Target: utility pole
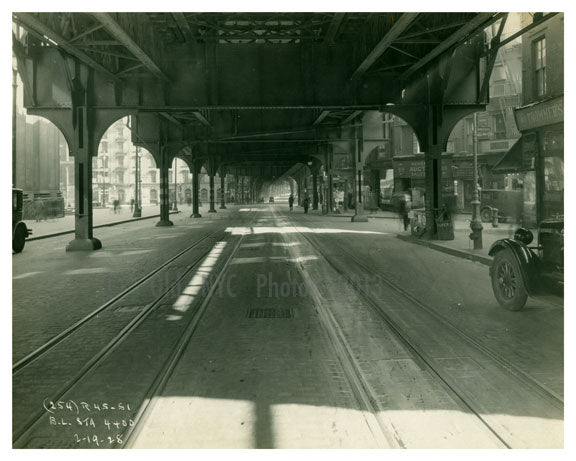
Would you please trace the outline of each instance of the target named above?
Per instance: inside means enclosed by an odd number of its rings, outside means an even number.
[[[469,237],[474,241],[474,249],[483,249],[482,238],[482,230],[483,228],[480,217],[480,200],[478,188],[478,172],[477,149],[477,114],[475,112],[473,122],[473,166],[473,199],[471,203],[472,207],[472,219],[470,225],[472,232]]]

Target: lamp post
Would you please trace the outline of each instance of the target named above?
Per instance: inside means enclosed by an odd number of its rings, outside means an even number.
[[[135,201],[134,206],[133,217],[141,217],[141,204],[140,206],[141,198],[141,192],[140,188],[141,184],[140,171],[140,157],[139,148],[140,147],[136,146],[135,163]]]
[[[16,188],[16,166],[17,152],[16,148],[17,134],[17,62],[15,57],[13,57],[13,80],[12,84],[13,92],[12,119],[12,186]]]
[[[482,230],[483,228],[480,217],[480,200],[478,186],[478,172],[477,149],[477,114],[475,112],[473,122],[473,190],[473,199],[471,203],[472,207],[472,219],[470,225],[472,231],[469,237],[474,241],[474,249],[483,249],[482,238]]]

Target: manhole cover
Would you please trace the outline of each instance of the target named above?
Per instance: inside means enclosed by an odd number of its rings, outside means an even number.
[[[248,309],[246,317],[249,318],[294,318],[293,309],[287,308],[254,308],[252,309]]]

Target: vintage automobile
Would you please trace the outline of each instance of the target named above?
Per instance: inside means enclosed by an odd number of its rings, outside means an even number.
[[[493,209],[498,209],[498,221],[516,221],[520,216],[522,212],[523,202],[523,195],[522,191],[514,190],[515,191],[508,190],[482,189],[480,198],[481,204],[480,215],[482,222],[492,222]]]
[[[498,302],[502,307],[514,311],[520,310],[525,306],[528,296],[535,297],[542,295],[554,295],[563,296],[564,276],[564,222],[563,218],[543,220],[538,227],[538,244],[534,247],[529,246],[534,237],[531,231],[523,228],[518,229],[515,233],[513,239],[502,239],[497,241],[490,247],[489,254],[495,258],[489,270],[494,294]]]
[[[14,188],[12,190],[12,229],[13,233],[12,248],[15,253],[20,253],[24,247],[26,238],[32,233],[31,229],[28,229],[26,225],[22,220],[23,208],[23,190]]]

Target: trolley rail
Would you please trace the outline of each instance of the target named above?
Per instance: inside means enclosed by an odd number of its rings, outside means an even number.
[[[55,346],[68,337],[92,319],[120,301],[135,290],[141,286],[155,275],[190,251],[217,234],[223,234],[223,230],[218,230],[202,237],[186,248],[138,280],[121,292],[76,322],[24,357],[13,364],[11,373],[16,374],[28,365],[49,351]]]
[[[56,390],[51,393],[49,400],[54,401],[60,400],[85,378],[92,371],[100,365],[133,333],[138,329],[149,316],[175,288],[179,286],[179,282],[197,269],[205,258],[211,252],[210,248],[197,257],[186,271],[172,283],[155,299],[143,310],[134,317],[88,361],[79,371]],[[200,306],[195,310],[183,335],[178,341],[178,345],[171,353],[165,365],[147,394],[147,399],[141,410],[136,416],[134,426],[129,428],[130,432],[138,426],[153,396],[166,383],[180,356],[185,348],[210,300],[219,280],[237,251],[244,236],[240,236],[237,243],[226,261],[219,270],[218,275],[212,282],[207,293],[198,297]],[[27,366],[40,358],[59,343],[68,338],[81,327],[89,325],[89,321],[116,303],[151,277],[201,243],[217,235],[225,235],[224,230],[218,230],[203,237],[179,253],[161,266],[133,284],[126,290],[66,330],[48,343],[34,352],[17,370],[25,370]],[[13,447],[25,447],[34,434],[34,429],[46,414],[44,409],[40,408],[13,432]],[[257,217],[253,216],[252,221]]]
[[[456,334],[463,340],[498,364],[504,370],[512,374],[518,379],[529,385],[535,390],[558,405],[563,406],[564,401],[562,397],[539,381],[531,376],[521,369],[453,324],[425,303],[420,300],[399,285],[384,277],[383,276],[380,280],[402,297],[425,312],[446,327]],[[362,296],[381,316],[385,317],[385,321],[393,328],[398,328],[398,334],[405,337],[400,328],[393,325],[394,323],[374,298],[373,295],[368,294],[361,286],[357,286],[358,290]],[[334,261],[334,258],[321,251],[317,241],[305,234],[301,234],[319,251],[332,268],[342,274],[346,274],[342,267]],[[347,260],[351,261],[366,273],[374,271],[361,261],[360,262],[357,256],[344,249],[340,248],[340,252],[346,256]],[[418,352],[419,355],[423,357],[424,353]]]
[[[359,285],[356,290],[363,302],[382,319],[384,323],[405,346],[418,362],[422,364],[462,406],[467,411],[474,415],[500,442],[504,447],[511,448],[510,444],[499,433],[477,408],[476,403],[471,401],[459,388],[457,383],[452,382],[442,369],[439,369],[428,355],[408,333],[388,314],[374,297]],[[414,305],[456,334],[461,340],[465,341],[472,347],[489,358],[507,373],[528,386],[542,396],[550,403],[559,409],[563,409],[563,401],[561,397],[538,381],[506,360],[502,357],[453,325],[427,305],[413,296],[397,284],[383,277],[383,282],[410,303]],[[374,270],[369,268],[356,257],[340,247],[339,252],[346,257],[346,269],[333,257],[322,250],[322,246],[318,244],[318,240],[306,233],[297,230],[298,234],[313,247],[318,254],[323,258],[334,271],[341,275],[345,275],[350,272],[349,261],[368,273]],[[350,347],[342,334],[342,330],[337,321],[323,304],[322,297],[318,294],[315,300],[320,315],[327,318],[327,324],[330,335],[338,341],[344,350],[349,351]],[[343,357],[348,363],[347,367],[353,370],[355,375],[359,377],[359,381],[363,382],[362,373],[352,354],[348,352]],[[397,436],[389,431],[391,425],[379,418],[384,432],[388,434],[388,440]],[[369,395],[369,384],[361,386],[367,389]],[[374,396],[368,395],[369,400],[376,400]],[[299,265],[299,270],[304,271],[303,267]]]

